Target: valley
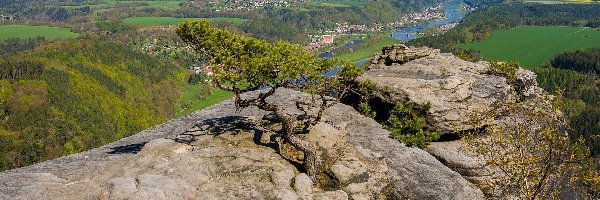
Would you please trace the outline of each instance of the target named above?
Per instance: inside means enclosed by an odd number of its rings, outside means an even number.
[[[0,199],[52,199],[64,193],[71,199],[91,198],[212,199],[223,197],[246,199],[321,199],[327,197],[342,199],[502,199],[549,199],[563,192],[594,198],[600,197],[600,45],[600,4],[595,1],[449,0],[250,0],[20,0],[0,2],[0,184],[11,187],[0,187]],[[561,178],[574,180],[576,187],[562,183]],[[489,181],[517,176],[511,181]],[[159,196],[146,196],[155,190]],[[251,179],[235,179],[247,175]]]
[[[209,19],[217,26],[231,31],[272,41],[282,40],[305,44],[310,42],[309,34],[319,37],[333,32],[336,28],[371,36],[373,45],[365,46],[343,59],[352,60],[367,58],[383,46],[400,42],[390,38],[379,39],[383,29],[408,18],[404,13],[415,13],[438,6],[442,0],[388,2],[336,1],[264,1],[251,3],[218,1],[214,3],[182,1],[127,1],[107,0],[99,1],[26,0],[0,3],[0,42],[2,57],[0,61],[4,91],[11,91],[3,96],[0,126],[0,142],[3,146],[0,150],[0,169],[4,170],[29,165],[50,159],[94,148],[130,135],[170,118],[183,116],[231,98],[233,94],[213,87],[208,76],[197,69],[208,69],[207,61],[184,44],[171,28],[185,20]],[[53,120],[32,124],[26,122],[39,119],[35,115]],[[39,99],[30,104],[25,101],[17,104],[19,98],[28,99]],[[92,99],[93,94],[104,96],[96,101]],[[347,29],[339,27],[361,27],[358,29]],[[157,96],[161,90],[169,94]],[[379,8],[386,8],[388,12],[380,12]],[[121,54],[121,56],[106,56],[111,54]]]

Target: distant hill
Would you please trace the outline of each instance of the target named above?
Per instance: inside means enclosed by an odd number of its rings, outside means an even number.
[[[175,111],[174,104],[181,91],[185,76],[182,68],[170,61],[154,57],[143,52],[138,52],[126,46],[100,40],[81,40],[76,42],[72,41],[51,42],[40,46],[34,50],[0,58],[0,170],[19,167],[93,148],[135,133],[172,117]]]

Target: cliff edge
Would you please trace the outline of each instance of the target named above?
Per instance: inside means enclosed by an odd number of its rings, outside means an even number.
[[[337,104],[325,110],[324,122],[318,124],[301,137],[318,147],[321,161],[328,169],[319,175],[319,183],[314,183],[295,163],[302,155],[296,155],[272,134],[281,126],[264,123],[269,114],[252,106],[236,113],[233,101],[229,100],[187,116],[172,120],[118,141],[92,150],[0,173],[0,199],[356,199],[483,199],[484,195],[495,196],[494,191],[482,191],[472,186],[494,177],[494,171],[478,158],[458,150],[462,144],[459,140],[434,143],[427,148],[430,153],[417,148],[410,148],[390,137],[389,132],[374,120],[363,116],[347,105]],[[468,124],[468,114],[476,110],[493,109],[502,105],[539,97],[544,92],[536,85],[534,73],[521,69],[517,70],[515,83],[509,83],[506,78],[490,74],[490,64],[485,62],[472,63],[430,48],[409,48],[400,44],[385,48],[373,58],[367,72],[358,81],[372,81],[377,85],[376,95],[383,103],[392,104],[409,100],[421,104],[429,102],[432,106],[426,117],[431,129],[447,134],[479,128]],[[281,89],[266,100],[284,106],[287,112],[300,112],[292,102],[299,99],[311,99],[311,95],[291,90]],[[247,96],[259,95],[261,90],[243,94]],[[497,118],[488,123],[500,123]]]
[[[349,106],[338,104],[328,109],[325,118],[328,123],[319,124],[304,138],[322,147],[338,148],[336,160],[331,160],[331,172],[323,176],[329,177],[329,181],[313,184],[309,178],[295,167],[290,160],[278,154],[278,144],[270,140],[268,131],[259,125],[262,117],[266,113],[255,108],[248,108],[236,114],[234,103],[230,100],[181,118],[174,119],[135,135],[92,150],[0,173],[0,199],[303,199],[479,199],[483,198],[482,192],[474,187],[459,174],[449,169],[425,151],[415,148],[409,148],[388,136],[389,132],[372,119],[362,116]],[[279,90],[269,101],[285,103],[295,98],[311,98],[306,94],[289,90]],[[284,105],[293,110],[294,105]],[[245,95],[257,95],[256,91]]]

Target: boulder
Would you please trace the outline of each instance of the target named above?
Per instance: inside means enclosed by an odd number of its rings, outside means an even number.
[[[420,105],[431,103],[431,108],[426,116],[430,129],[445,134],[452,134],[457,132],[481,127],[493,123],[493,119],[486,120],[475,127],[470,120],[470,114],[478,111],[501,108],[504,103],[510,103],[518,101],[521,97],[532,98],[541,94],[543,90],[537,86],[534,73],[523,69],[518,69],[516,86],[509,85],[504,77],[487,74],[491,66],[486,62],[480,62],[476,63],[465,61],[451,54],[446,54],[431,50],[429,56],[415,56],[419,58],[406,62],[386,62],[374,61],[368,71],[358,78],[359,82],[370,81],[377,85],[375,95],[385,103],[394,104],[412,101]],[[389,52],[402,51],[406,52],[413,49],[401,46],[399,50],[388,50]],[[395,45],[387,48],[397,48]]]
[[[478,155],[467,148],[467,144],[460,140],[455,140],[457,141],[433,142],[427,146],[426,150],[451,169],[462,175],[465,179],[474,184],[479,186],[484,194],[489,198],[501,198],[503,195],[498,188],[489,187],[489,183],[493,183],[502,179],[502,172],[497,168],[490,166],[486,161],[486,159]]]
[[[536,79],[537,75],[533,72],[526,70],[522,69],[518,69],[516,73],[517,77],[515,86],[516,90],[520,95],[523,98],[522,101],[529,100],[540,97],[544,94],[544,90],[538,86],[537,80]]]
[[[314,195],[315,200],[316,199],[323,200],[345,200],[349,199],[347,193],[341,190],[336,190],[338,191],[333,191],[321,192]]]
[[[433,49],[426,47],[419,47],[417,48],[413,47],[409,48],[403,44],[396,44],[384,47],[383,47],[381,52],[375,54],[373,58],[371,59],[369,69],[372,69],[380,67],[387,66],[394,64],[402,64],[416,59],[421,58],[441,53],[439,49]]]
[[[425,151],[417,148],[411,148],[394,139],[390,138],[388,130],[383,129],[383,127],[375,121],[356,112],[346,112],[351,107],[344,105],[339,105],[331,108],[326,111],[327,118],[336,124],[341,123],[349,119],[353,119],[346,127],[348,134],[348,143],[354,146],[363,155],[368,155],[371,159],[375,159],[384,161],[389,172],[389,178],[392,184],[380,186],[385,188],[382,196],[400,199],[484,199],[484,194],[472,184],[466,180],[458,173],[446,167],[434,157]],[[346,191],[354,197],[361,199],[377,199],[383,197],[370,195],[366,198],[360,190],[362,188],[369,188],[370,186],[355,182],[346,186],[344,191]],[[369,173],[370,177],[376,173]],[[368,166],[367,170],[374,167]]]
[[[312,189],[313,183],[309,176],[305,173],[301,173],[296,176],[294,180],[294,189],[298,194],[302,200],[312,200]]]

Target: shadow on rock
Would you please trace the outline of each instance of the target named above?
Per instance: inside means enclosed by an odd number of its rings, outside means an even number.
[[[224,117],[209,119],[202,121],[190,129],[176,136],[173,140],[180,143],[190,144],[196,141],[201,136],[212,135],[210,136],[216,137],[223,135],[236,135],[244,133],[253,133],[253,140],[257,145],[266,146],[277,150],[278,148],[277,144],[275,140],[275,135],[271,134],[267,135],[270,137],[262,139],[266,131],[258,125],[256,123],[253,119],[247,117],[237,116],[227,116]]]
[[[143,142],[141,143],[140,143],[125,145],[122,146],[112,147],[110,152],[107,153],[110,154],[136,154],[140,152],[147,142]]]

